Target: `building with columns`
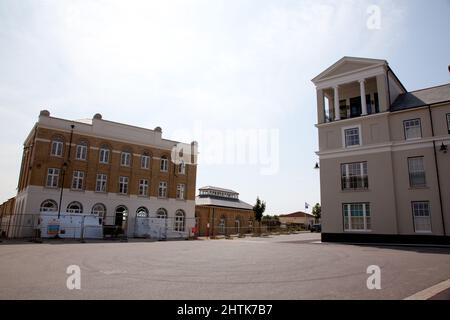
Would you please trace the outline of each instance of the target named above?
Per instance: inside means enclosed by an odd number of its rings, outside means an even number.
[[[333,241],[448,243],[450,228],[450,154],[447,149],[450,142],[450,84],[410,92],[406,89],[385,60],[344,57],[311,80],[316,85],[319,147],[322,217],[322,241]]]
[[[71,214],[93,214],[102,219],[104,225],[120,227],[128,237],[135,236],[136,219],[157,217],[167,219],[168,229],[188,234],[195,225],[196,155],[197,147],[196,141],[190,144],[164,139],[160,126],[152,130],[114,122],[103,119],[100,114],[96,114],[92,119],[72,121],[51,116],[45,109],[40,114],[37,122],[24,142],[23,157],[12,217],[8,221],[8,237],[26,237],[31,235],[36,224],[37,216],[49,212],[57,212]]]

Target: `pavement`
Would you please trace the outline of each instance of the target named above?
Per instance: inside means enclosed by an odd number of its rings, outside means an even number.
[[[358,299],[403,299],[450,279],[450,248],[425,247],[374,246],[320,243],[320,234],[301,234],[213,240],[150,242],[146,241],[110,242],[95,241],[84,243],[61,241],[45,242],[41,244],[3,241],[0,245],[0,299],[190,299],[239,300]],[[368,290],[367,285],[367,267],[375,264],[381,268],[381,289]],[[81,290],[69,290],[66,285],[69,276],[66,272],[70,265],[79,265],[81,273]],[[443,290],[432,298],[438,299],[449,299],[448,291]]]

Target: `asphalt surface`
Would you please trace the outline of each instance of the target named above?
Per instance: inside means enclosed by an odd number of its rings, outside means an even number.
[[[450,278],[450,248],[402,247],[366,246],[320,243],[320,234],[298,234],[256,238],[244,238],[229,240],[170,241],[164,242],[116,242],[72,243],[57,242],[38,244],[26,243],[12,244],[0,243],[0,299],[218,299],[235,299],[239,300],[262,299],[402,299]],[[65,286],[68,276],[66,272],[68,265],[79,265],[81,272],[81,290],[70,290]],[[369,290],[365,284],[369,276],[366,272],[368,265],[378,265],[381,269],[381,290]]]

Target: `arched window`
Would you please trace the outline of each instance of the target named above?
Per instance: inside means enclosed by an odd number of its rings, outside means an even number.
[[[168,160],[167,156],[162,156],[161,158],[160,167],[160,171],[165,172],[169,171],[168,170]]]
[[[104,218],[106,215],[106,209],[105,205],[101,203],[98,203],[94,205],[92,209],[91,214],[96,215],[99,217]]]
[[[148,152],[144,152],[141,156],[141,168],[144,169],[150,169],[150,160],[151,158],[149,153]]]
[[[109,146],[105,145],[103,145],[100,147],[99,154],[99,162],[103,164],[108,164],[109,162],[110,154],[110,150]]]
[[[122,205],[121,205],[117,207],[115,211],[116,216],[115,217],[115,225],[118,226],[123,227],[125,222],[127,221],[128,214],[128,210],[126,206]]]
[[[184,232],[185,230],[185,214],[183,210],[177,210],[176,215],[175,213],[174,230],[180,232]]]
[[[76,214],[81,213],[83,212],[83,208],[80,202],[74,201],[69,204],[67,208],[67,213],[74,213]]]
[[[51,144],[51,155],[54,156],[61,157],[63,156],[64,144],[64,140],[63,138],[58,136],[53,138]]]
[[[85,141],[81,141],[77,144],[76,149],[76,159],[79,160],[87,160],[88,148],[88,143]]]
[[[219,222],[219,233],[224,234],[225,234],[226,222],[226,220],[225,216],[222,216]]]
[[[148,218],[149,216],[149,212],[147,208],[145,207],[139,207],[136,212],[136,216],[140,218]]]
[[[159,208],[156,213],[157,217],[157,218],[161,219],[164,218],[162,219],[167,219],[168,216],[167,211],[167,210],[163,208]]]
[[[237,218],[236,216],[235,223],[235,231],[236,233],[240,233],[240,226],[241,222],[240,222],[241,220],[239,216]]]
[[[55,212],[58,210],[58,206],[56,202],[53,200],[49,199],[44,201],[43,201],[40,207],[40,212]]]

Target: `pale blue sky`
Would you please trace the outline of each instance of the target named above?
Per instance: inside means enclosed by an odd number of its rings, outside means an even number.
[[[257,195],[268,202],[267,213],[274,214],[303,210],[305,201],[311,204],[319,201],[319,173],[313,169],[316,158],[317,142],[315,89],[310,80],[344,55],[386,59],[408,90],[412,90],[450,82],[447,68],[450,63],[450,2],[442,0],[420,1],[404,0],[390,1],[316,1],[207,0],[195,1],[80,1],[0,0],[0,113],[3,124],[0,128],[0,165],[1,171],[0,202],[14,195],[20,166],[22,143],[36,120],[40,109],[49,109],[54,116],[72,119],[89,118],[99,111],[105,119],[151,128],[162,126],[164,137],[186,141],[199,140],[201,158],[207,156],[208,137],[195,136],[195,127],[202,127],[206,132],[245,129],[279,129],[279,171],[272,175],[262,175],[259,165],[199,164],[197,186],[215,185],[240,191],[242,200],[253,203]],[[367,28],[367,8],[374,3],[381,9],[381,28],[373,31]]]

